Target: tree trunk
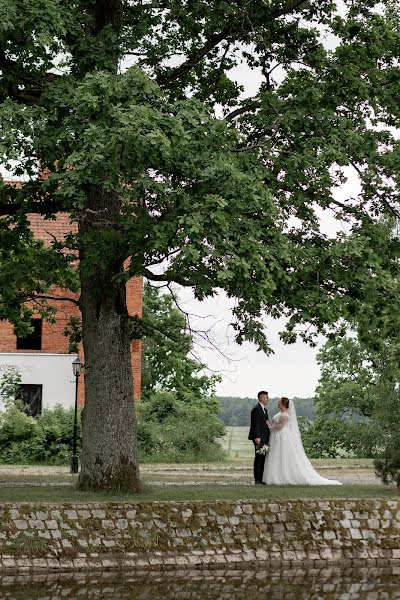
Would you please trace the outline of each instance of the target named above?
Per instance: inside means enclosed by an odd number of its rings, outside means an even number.
[[[125,281],[114,277],[123,270],[124,257],[118,246],[118,237],[116,233],[115,243],[109,243],[110,221],[121,210],[118,199],[98,188],[88,195],[88,205],[80,219],[80,264],[82,327],[85,362],[85,404],[82,416],[82,459],[78,485],[81,490],[105,490],[139,492],[140,485],[136,446],[136,420],[135,416]],[[107,213],[107,226],[101,219]]]

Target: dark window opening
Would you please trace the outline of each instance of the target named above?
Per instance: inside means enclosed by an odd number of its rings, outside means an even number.
[[[23,403],[25,408],[25,412],[30,416],[36,417],[41,414],[42,410],[42,385],[38,384],[21,384],[16,394],[15,398]]]
[[[25,337],[17,337],[17,349],[26,350],[41,350],[42,342],[42,319],[31,319],[31,325],[33,328],[33,332],[29,334]]]

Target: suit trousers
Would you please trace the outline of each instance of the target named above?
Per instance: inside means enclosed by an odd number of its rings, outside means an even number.
[[[262,480],[266,455],[255,454],[254,463],[254,478],[255,482],[262,482]],[[256,446],[255,442],[253,442],[255,447],[255,451],[256,450]]]

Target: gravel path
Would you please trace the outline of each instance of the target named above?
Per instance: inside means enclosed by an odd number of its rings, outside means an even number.
[[[245,486],[253,483],[251,466],[214,465],[210,466],[196,465],[191,466],[185,465],[146,465],[140,466],[144,481],[148,484],[160,486],[204,485],[235,486]],[[75,479],[69,474],[69,467],[30,466],[23,467],[17,466],[2,466],[0,468],[0,487],[16,487],[31,486],[35,487],[56,486],[71,486]],[[318,471],[325,477],[338,480],[347,485],[382,485],[372,469],[355,467],[351,468],[345,467],[335,468],[331,466],[323,467],[318,467]]]

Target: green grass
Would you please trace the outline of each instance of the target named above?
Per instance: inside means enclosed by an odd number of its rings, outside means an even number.
[[[94,493],[80,492],[72,487],[0,487],[0,502],[42,502],[46,503],[73,502],[129,502],[136,501],[140,502],[155,501],[200,501],[261,499],[330,498],[381,498],[398,497],[398,493],[394,487],[385,487],[378,485],[316,486],[212,486],[145,486],[143,492],[138,495]]]

